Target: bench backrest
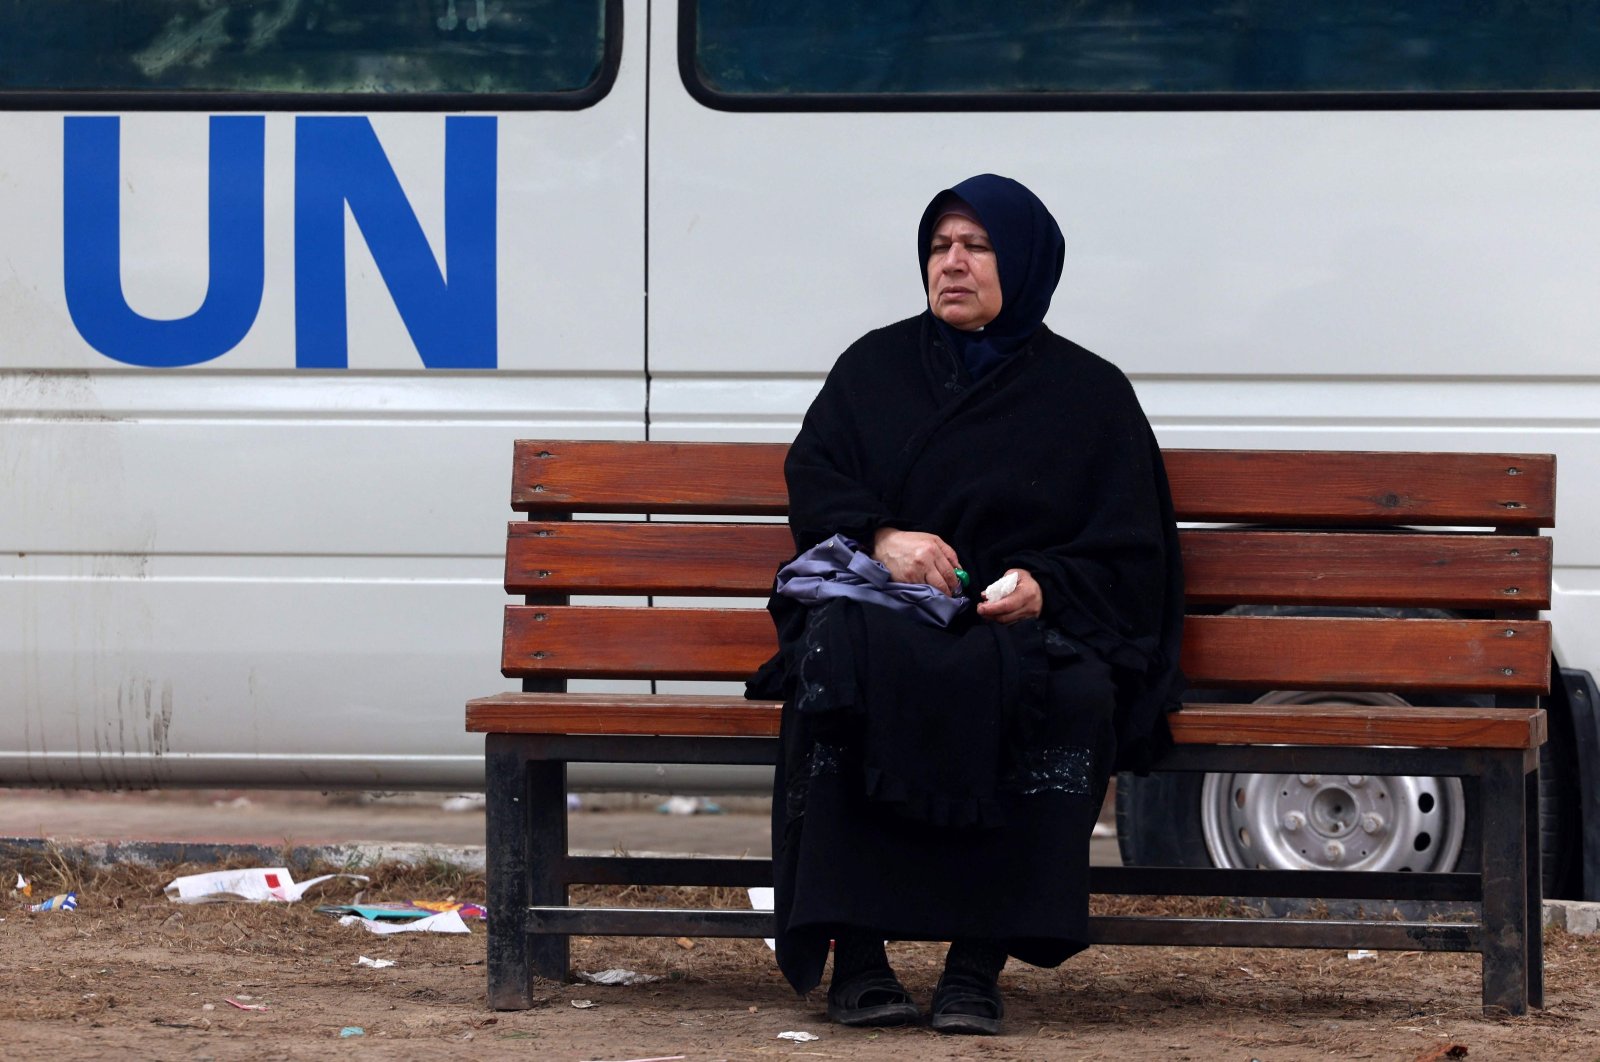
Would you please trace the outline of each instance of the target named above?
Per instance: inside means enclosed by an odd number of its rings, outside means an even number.
[[[1549,689],[1550,627],[1536,616],[1550,601],[1552,542],[1538,531],[1554,525],[1554,456],[1520,454],[1169,450],[1164,453],[1179,522],[1249,525],[1182,530],[1188,607],[1182,662],[1192,686],[1306,690],[1487,692],[1515,705]],[[530,519],[509,525],[505,586],[529,602],[506,608],[502,663],[505,676],[539,680],[579,678],[743,679],[773,652],[775,636],[764,610],[656,598],[764,597],[793,546],[781,517],[786,509],[782,444],[549,441],[516,443],[511,505]],[[1275,614],[1269,607],[1224,614],[1237,606],[1367,606],[1383,612],[1361,618]],[[584,596],[649,598],[635,605],[596,607],[568,603]],[[1398,609],[1449,610],[1451,614],[1393,615]]]

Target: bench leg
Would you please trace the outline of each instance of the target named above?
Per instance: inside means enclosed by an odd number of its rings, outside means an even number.
[[[1481,867],[1483,890],[1483,1004],[1486,1012],[1525,1014],[1530,994],[1529,972],[1530,944],[1528,901],[1531,887],[1528,878],[1527,789],[1518,754],[1493,755],[1481,781],[1482,834]]]
[[[566,904],[566,885],[563,873],[567,850],[564,762],[533,761],[530,742],[515,735],[486,735],[486,879],[489,914],[487,951],[488,1003],[495,1010],[528,1009],[532,1004],[532,979],[535,975],[557,980],[565,979],[569,966],[568,939],[564,936],[529,937],[527,909],[531,904]]]
[[[569,848],[566,798],[566,763],[562,761],[533,761],[528,766],[528,790],[529,898],[532,905],[565,906],[568,901],[567,863]],[[524,933],[533,972],[543,978],[559,981],[566,980],[570,973],[570,938],[564,934],[528,934]]]
[[[1528,1001],[1531,1006],[1540,1008],[1544,1007],[1543,962],[1543,946],[1544,925],[1543,910],[1541,832],[1539,788],[1539,773],[1537,769],[1526,774],[1524,787],[1527,893],[1527,931],[1528,937],[1527,960]]]

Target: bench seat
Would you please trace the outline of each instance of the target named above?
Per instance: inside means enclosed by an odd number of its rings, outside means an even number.
[[[1343,705],[1189,704],[1169,718],[1175,745],[1251,745],[1258,744],[1536,749],[1546,741],[1546,721],[1543,712],[1482,707],[1464,707],[1446,711],[1438,707]],[[747,700],[743,697],[682,694],[512,693],[476,699],[467,704],[467,731],[486,733],[777,738],[782,702]]]

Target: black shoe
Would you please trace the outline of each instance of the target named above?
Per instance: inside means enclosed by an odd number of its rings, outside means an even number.
[[[931,1028],[942,1033],[992,1035],[999,1034],[1004,1009],[997,981],[968,972],[947,970],[938,983],[933,996],[930,1023]]]
[[[920,1012],[906,990],[889,969],[863,971],[846,979],[844,983],[831,987],[828,993],[827,1018],[838,1024],[857,1027],[877,1027],[910,1024],[919,1020]]]

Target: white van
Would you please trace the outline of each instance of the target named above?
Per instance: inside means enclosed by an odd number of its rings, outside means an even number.
[[[1600,760],[1592,678],[1600,647],[1599,405],[1600,31],[1553,3],[1535,13],[1448,15],[1438,5],[1318,4],[1261,17],[1158,0],[1080,5],[712,0],[92,0],[0,7],[0,785],[126,786],[478,787],[482,740],[462,732],[464,700],[496,689],[510,442],[519,437],[787,440],[836,354],[863,331],[920,310],[914,226],[932,193],[978,171],[1017,176],[1049,203],[1068,235],[1068,266],[1048,323],[1126,370],[1166,447],[1542,450],[1560,455],[1554,626],[1559,663],[1546,782],[1550,890],[1599,892]],[[1123,846],[1130,859],[1231,860],[1214,819],[1228,785],[1158,778],[1124,783]],[[1427,867],[1453,863],[1473,799],[1443,779],[1396,779]],[[696,775],[695,786],[753,784]]]

